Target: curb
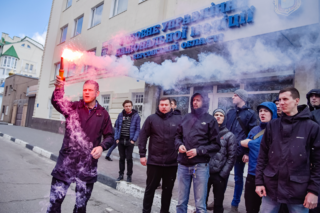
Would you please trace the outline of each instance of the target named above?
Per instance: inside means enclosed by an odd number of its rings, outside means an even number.
[[[99,173],[98,174],[97,181],[101,183],[117,190],[141,199],[143,199],[144,195],[145,189],[136,185],[131,183],[127,183],[122,181],[118,182],[113,178],[103,174]],[[58,156],[48,151],[36,146],[34,146],[26,142],[19,139],[17,139],[11,136],[0,132],[0,139],[1,137],[15,143],[32,151],[38,154],[55,162],[57,162]],[[159,194],[155,194],[153,204],[154,205],[158,207],[161,207],[161,197]],[[176,212],[176,206],[178,202],[176,200],[172,199],[171,198],[170,212]],[[188,209],[187,213],[192,213],[195,211],[195,207],[188,205]],[[104,157],[107,154],[103,153]]]

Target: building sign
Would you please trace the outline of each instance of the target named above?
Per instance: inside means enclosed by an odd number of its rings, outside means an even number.
[[[281,15],[288,16],[298,9],[300,8],[301,4],[301,0],[274,0],[275,10],[276,13]]]
[[[184,49],[211,44],[216,42],[223,41],[224,35],[224,31],[230,28],[238,28],[246,26],[248,24],[253,23],[254,17],[255,7],[252,6],[235,14],[229,15],[237,10],[236,1],[232,0],[218,4],[213,3],[208,7],[199,11],[192,12],[191,14],[186,14],[182,17],[179,17],[150,27],[123,37],[121,41],[121,48],[117,49],[116,56],[120,57],[123,55],[131,55],[134,60],[145,58],[168,52],[180,50],[180,48]],[[205,20],[209,20],[207,22],[203,23]]]

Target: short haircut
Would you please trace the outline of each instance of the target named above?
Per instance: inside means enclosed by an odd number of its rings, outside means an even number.
[[[177,101],[175,99],[171,99],[171,102],[174,102],[174,105],[177,105]]]
[[[168,97],[162,97],[161,99],[160,97],[159,104],[160,102],[160,101],[164,101],[168,100],[170,105],[171,103],[171,99]]]
[[[133,106],[133,104],[131,100],[125,100],[122,105],[123,105],[124,108],[125,104],[130,103],[131,103],[131,106]]]
[[[279,95],[286,92],[290,92],[293,99],[297,99],[298,97],[300,100],[300,94],[298,90],[296,88],[292,87],[286,87],[288,88],[283,88],[285,89],[280,90]]]
[[[98,92],[99,90],[99,85],[96,81],[92,80],[88,80],[84,82],[84,86],[86,84],[93,84]]]

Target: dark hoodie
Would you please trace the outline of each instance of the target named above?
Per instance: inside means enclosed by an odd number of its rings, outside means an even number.
[[[168,166],[177,166],[177,156],[178,156],[174,141],[177,128],[181,121],[182,117],[180,111],[177,110],[168,112],[169,113],[163,114],[158,108],[156,113],[149,116],[144,123],[139,135],[139,150],[140,158],[146,157],[147,149],[147,141],[150,136],[148,147],[148,158],[147,165]]]
[[[306,104],[298,107],[298,114],[291,116],[282,113],[281,118],[272,120],[268,123],[260,145],[260,150],[256,170],[256,178],[255,182],[257,186],[265,186],[267,194],[272,200],[279,203],[294,204],[303,204],[305,197],[308,192],[318,195],[320,188],[320,126],[311,120],[312,116]]]
[[[230,131],[235,135],[237,144],[237,154],[236,152],[237,157],[241,157],[241,159],[244,154],[248,154],[248,149],[243,147],[240,145],[240,141],[246,139],[247,135],[244,131],[237,119],[237,112],[239,116],[239,117],[243,124],[246,128],[249,133],[251,129],[257,125],[257,118],[255,113],[248,105],[244,105],[241,109],[237,107],[229,110],[227,114],[227,123],[226,125],[229,130]]]
[[[315,121],[320,125],[320,106],[314,107],[312,106],[310,102],[310,98],[311,94],[316,94],[320,96],[320,89],[313,89],[306,95],[310,111],[312,111],[313,119]]]
[[[175,146],[177,151],[182,144],[186,147],[187,151],[191,149],[197,149],[197,156],[190,159],[186,156],[186,153],[179,153],[178,158],[178,162],[183,165],[188,166],[192,166],[199,163],[208,163],[210,159],[210,153],[219,151],[221,146],[218,134],[219,130],[218,124],[215,118],[211,115],[207,113],[208,109],[208,98],[204,97],[199,93],[195,93],[192,97],[190,101],[191,108],[191,112],[184,116],[181,123],[178,127],[177,132],[175,139]],[[203,102],[203,106],[198,109],[193,109],[193,98],[197,95],[201,95]]]

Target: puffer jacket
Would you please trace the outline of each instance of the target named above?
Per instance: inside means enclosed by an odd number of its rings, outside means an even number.
[[[320,95],[320,89],[313,89],[307,93],[306,98],[307,96],[308,104],[309,108],[313,116],[313,120],[319,124],[320,126],[320,106],[316,107],[313,107],[310,102],[310,98],[311,94],[315,94]]]
[[[184,116],[182,120],[177,129],[177,132],[175,138],[175,145],[177,152],[181,144],[185,146],[187,150],[193,149],[197,149],[197,156],[189,159],[186,153],[178,153],[178,162],[183,165],[188,166],[192,166],[201,163],[208,163],[210,159],[210,153],[219,151],[221,147],[220,141],[218,136],[219,130],[218,124],[215,118],[211,114],[207,113],[209,104],[208,99],[199,93],[195,93],[192,97],[190,101],[191,108],[191,112]],[[203,102],[203,107],[196,109],[193,108],[193,98],[197,95],[201,95]]]
[[[129,132],[130,130],[130,140],[136,142],[138,138],[140,130],[140,122],[141,120],[138,111],[134,109],[132,109],[132,115],[130,127]],[[115,140],[119,140],[121,135],[122,124],[124,115],[126,114],[125,110],[123,110],[118,116],[118,117],[115,123],[115,131],[114,138]]]
[[[222,178],[226,178],[229,176],[230,172],[233,168],[236,157],[236,153],[237,145],[234,134],[229,131],[226,127],[224,127],[220,130],[219,134],[221,146],[221,149],[216,153],[211,154],[211,157],[209,162],[210,168],[210,174],[212,174],[219,173],[219,174]]]

